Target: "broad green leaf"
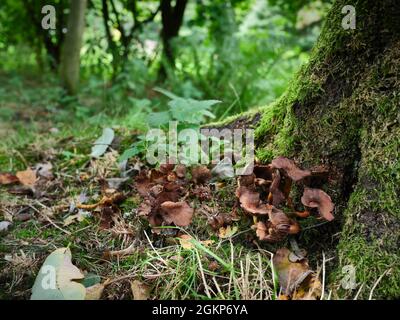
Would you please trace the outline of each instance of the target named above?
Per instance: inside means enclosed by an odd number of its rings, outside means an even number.
[[[179,97],[171,92],[167,90],[163,89],[159,87],[155,87],[157,88],[153,88],[155,89],[153,90],[163,94],[164,95],[170,98],[171,99],[178,99]]]
[[[110,128],[105,128],[101,137],[96,140],[92,148],[91,157],[98,158],[104,154],[109,146],[112,142],[114,139],[114,135],[115,137],[114,131]]]
[[[130,148],[124,151],[124,152],[119,158],[119,162],[121,162],[129,159],[137,155],[141,152],[141,150],[135,146],[134,146]]]
[[[159,127],[168,123],[171,119],[170,113],[167,111],[163,111],[165,112],[155,112],[148,115],[148,122],[151,127]]]
[[[204,117],[209,116],[213,117],[214,116],[208,109],[212,106],[220,102],[216,100],[208,100],[200,101],[192,99],[177,98],[169,102],[168,104],[170,108],[173,118],[178,121],[189,123],[199,124],[204,121]]]

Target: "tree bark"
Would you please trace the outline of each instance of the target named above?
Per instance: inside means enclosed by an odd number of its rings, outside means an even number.
[[[188,0],[176,0],[175,6],[172,6],[171,0],[161,0],[160,6],[162,19],[162,30],[161,35],[163,46],[163,54],[164,62],[161,66],[160,72],[160,76],[165,79],[166,73],[166,69],[165,62],[167,65],[167,67],[174,67],[175,63],[175,56],[172,44],[173,39],[178,36],[181,27],[183,22],[184,14],[187,4]]]
[[[68,21],[67,33],[65,39],[62,49],[60,71],[62,83],[69,94],[76,94],[79,84],[80,62],[80,53],[85,23],[85,13],[87,2],[87,0],[71,0]]]
[[[362,284],[359,298],[375,298],[399,298],[400,286],[400,259],[399,255],[400,235],[400,146],[399,142],[400,132],[400,2],[396,0],[377,1],[373,0],[350,1],[336,0],[330,11],[318,41],[313,50],[309,63],[303,67],[293,80],[284,95],[274,103],[255,113],[241,115],[234,120],[218,126],[231,127],[255,126],[256,132],[257,157],[267,163],[277,156],[286,156],[294,159],[304,167],[308,168],[322,164],[330,170],[328,182],[320,186],[330,194],[336,205],[334,222],[302,232],[298,239],[301,246],[314,253],[324,251],[327,256],[335,258],[328,264],[330,289],[340,297],[353,297]],[[353,5],[356,10],[356,29],[345,29],[342,25],[343,14],[341,9],[346,5]],[[343,266],[354,266],[356,290],[342,289]],[[299,195],[294,193],[293,198],[299,200]]]

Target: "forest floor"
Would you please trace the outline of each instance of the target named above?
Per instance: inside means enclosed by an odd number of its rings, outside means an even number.
[[[291,294],[283,295],[281,273],[287,271],[274,268],[273,257],[278,248],[286,246],[295,251],[296,243],[291,237],[278,245],[259,241],[252,226],[254,218],[249,216],[238,206],[235,191],[237,184],[235,179],[198,183],[191,178],[183,182],[186,193],[179,198],[194,209],[193,219],[187,227],[164,227],[153,229],[141,213],[145,199],[138,192],[135,177],[150,169],[137,159],[130,160],[123,169],[117,158],[131,142],[135,133],[118,126],[113,126],[116,137],[107,152],[96,160],[90,157],[91,149],[95,140],[101,135],[101,125],[94,125],[77,115],[75,110],[52,107],[51,94],[55,89],[38,84],[33,80],[8,79],[1,77],[0,138],[0,173],[20,173],[20,183],[0,185],[0,221],[11,222],[1,234],[0,255],[0,299],[29,299],[35,279],[46,257],[56,249],[68,247],[72,253],[72,261],[84,275],[102,286],[101,299],[259,299],[296,298]],[[327,282],[330,260],[334,259],[334,252],[327,248],[326,254],[320,253],[309,259],[314,281],[318,283],[317,289],[311,284],[305,290],[311,299],[323,295],[325,299],[338,297],[337,285],[328,287]],[[309,272],[305,257],[298,260],[289,260]],[[313,217],[309,225],[318,227],[322,223]],[[29,182],[34,174],[34,181]]]

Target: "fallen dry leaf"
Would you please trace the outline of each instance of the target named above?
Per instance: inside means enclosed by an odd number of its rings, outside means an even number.
[[[132,282],[131,283],[131,288],[133,299],[134,300],[148,300],[150,297],[150,290],[149,286],[142,282],[137,280],[136,280]]]
[[[0,185],[7,185],[12,184],[20,182],[19,181],[18,177],[10,173],[0,173]]]
[[[34,186],[37,180],[36,172],[33,170],[29,168],[24,171],[20,171],[16,173],[16,175],[22,185],[32,187]]]
[[[232,237],[238,230],[238,227],[236,226],[232,226],[228,225],[227,227],[222,227],[220,228],[218,233],[218,237],[224,239]]]
[[[85,300],[100,300],[105,287],[104,284],[99,283],[92,286],[86,288],[86,291]]]
[[[69,248],[60,248],[51,253],[46,259],[39,272],[32,289],[31,300],[84,300],[86,293],[85,287],[74,280],[83,280],[84,276],[78,268],[71,263],[71,252]]]
[[[289,259],[291,251],[285,247],[278,249],[273,258],[273,264],[276,271],[278,275],[280,285],[282,292],[285,296],[291,296],[310,276],[314,275],[314,273],[309,267],[307,259],[304,259],[300,261],[292,262]],[[310,287],[310,282],[306,281],[304,289],[307,291]]]
[[[189,235],[185,234],[183,234],[179,236],[178,240],[183,249],[190,250],[194,248],[195,246],[193,243],[193,237]],[[200,241],[201,244],[205,246],[208,246],[214,243],[214,241],[212,240],[203,240],[205,241]]]

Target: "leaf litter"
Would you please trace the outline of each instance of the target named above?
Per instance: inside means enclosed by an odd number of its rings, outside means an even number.
[[[178,243],[184,250],[195,250],[197,241],[204,248],[214,245],[215,240],[228,241],[245,231],[241,229],[243,224],[250,224],[254,237],[247,233],[246,238],[251,242],[281,243],[291,236],[301,233],[300,221],[312,216],[329,221],[334,219],[334,205],[329,195],[324,191],[314,187],[313,179],[324,177],[325,170],[304,170],[299,168],[294,161],[283,157],[276,158],[268,165],[255,164],[253,174],[246,176],[232,177],[232,165],[222,161],[211,169],[205,166],[189,167],[182,165],[163,164],[156,168],[145,167],[137,158],[121,164],[117,162],[114,151],[106,151],[114,139],[114,131],[104,130],[103,135],[94,144],[90,157],[94,158],[79,176],[85,174],[87,178],[77,180],[91,190],[98,190],[98,198],[93,192],[78,199],[70,200],[70,205],[51,204],[52,195],[63,187],[58,173],[53,174],[54,166],[47,161],[15,173],[0,173],[0,184],[15,195],[27,195],[33,203],[44,203],[43,207],[27,215],[31,217],[40,213],[48,217],[43,222],[51,221],[50,227],[56,226],[60,229],[83,223],[90,225],[93,218],[98,224],[100,232],[107,232],[123,241],[120,250],[103,249],[103,256],[106,260],[127,257],[140,252],[141,240],[134,240],[135,230],[121,213],[126,201],[135,201],[137,205],[132,214],[141,221],[146,221],[155,241],[152,245],[158,247],[172,238],[178,239]],[[32,298],[65,299],[100,299],[110,282],[96,283],[89,287],[82,285],[84,273],[71,263],[72,256],[69,248],[59,248],[48,256],[41,269],[51,266],[55,268],[58,281],[55,288],[46,293],[41,291],[38,284],[44,279],[39,270],[32,292]],[[276,250],[272,260],[279,280],[280,299],[318,299],[321,295],[321,283],[317,273],[311,270],[306,257],[297,255],[284,247]],[[151,287],[140,280],[130,281],[133,299],[152,299]],[[182,228],[190,229],[195,219],[203,219],[209,228],[208,236],[203,233],[196,236],[203,237],[202,241],[182,232]],[[236,191],[230,193],[231,208],[228,212],[214,202],[215,194],[229,189],[227,185],[236,186]],[[218,271],[225,261],[210,260],[207,264],[210,270]],[[295,203],[291,193],[294,185],[302,194],[300,203]],[[60,225],[50,219],[61,219]]]

